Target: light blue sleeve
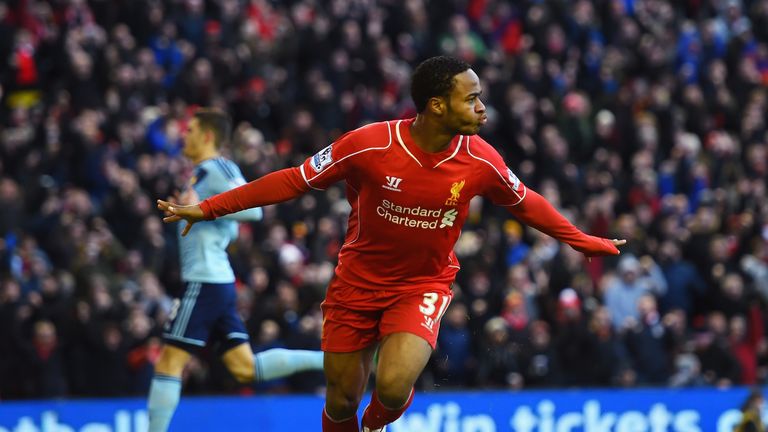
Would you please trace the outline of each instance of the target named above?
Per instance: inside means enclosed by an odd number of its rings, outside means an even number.
[[[221,161],[215,175],[211,176],[208,186],[211,192],[211,196],[217,194],[233,189],[246,183],[240,170],[235,163],[228,161]],[[246,221],[257,221],[262,219],[263,213],[261,208],[257,207],[248,209],[235,213],[226,215],[220,218],[225,220]]]

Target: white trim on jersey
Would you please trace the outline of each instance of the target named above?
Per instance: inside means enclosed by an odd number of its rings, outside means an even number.
[[[165,333],[167,334],[163,334],[163,336],[167,339],[175,340],[178,341],[197,346],[203,347],[207,344],[206,343],[205,341],[189,338],[181,336],[177,336]]]
[[[527,194],[527,187],[524,186],[525,190],[524,188],[523,194],[522,196],[518,202],[513,204],[501,205],[503,207],[509,207],[516,206],[522,202],[525,198]],[[515,194],[519,196],[517,193]]]
[[[462,268],[458,265],[454,264],[454,262],[450,255],[448,257],[450,263],[447,267],[459,269]]]
[[[239,332],[230,332],[225,336],[229,339],[243,339],[247,340],[249,339],[249,335],[247,333]]]
[[[515,206],[522,202],[525,197],[527,193],[527,188],[523,184],[524,190],[522,197],[507,180],[498,170],[492,163],[487,160],[472,154],[470,148],[470,140],[468,136],[467,141],[467,151],[470,156],[487,164],[497,173],[502,180],[519,199],[519,201],[513,204],[502,205],[505,206]]]
[[[433,168],[436,168],[444,162],[445,162],[451,159],[456,156],[456,155],[459,151],[462,145],[462,143],[465,137],[464,136],[460,136],[457,146],[455,150],[450,156],[443,160],[437,163]]]
[[[396,125],[396,133],[399,144],[401,145],[408,155],[410,155],[417,163],[420,167],[424,167],[423,166],[419,160],[415,157],[405,145],[402,139],[400,132],[400,125],[402,121],[403,120],[399,120]]]
[[[304,180],[310,188],[317,190],[324,190],[322,189],[316,188],[310,184],[308,180],[304,171],[303,166],[304,165],[303,163],[299,166],[301,174]]]
[[[314,189],[321,190],[313,187],[309,182],[316,179],[322,175],[330,170],[334,165],[339,163],[350,157],[366,152],[370,150],[384,150],[390,147],[392,140],[392,136],[390,124],[389,122],[386,122],[389,135],[389,140],[387,145],[383,147],[368,147],[343,157],[337,161],[333,162],[327,167],[313,177],[308,179],[309,178],[304,177],[308,185]],[[372,123],[374,124],[367,125],[360,128],[358,130],[375,125],[380,123]],[[303,169],[301,170],[303,177],[305,174]],[[302,164],[302,169],[303,167],[303,162]]]

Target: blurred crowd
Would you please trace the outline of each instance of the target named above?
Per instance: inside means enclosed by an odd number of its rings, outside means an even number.
[[[219,106],[232,114],[236,129],[225,153],[239,164],[249,181],[279,168],[296,165],[346,131],[368,122],[413,116],[408,84],[413,67],[429,56],[446,53],[468,61],[481,78],[490,121],[480,134],[499,149],[521,180],[544,195],[583,230],[595,235],[629,240],[620,257],[588,260],[583,255],[515,221],[506,211],[477,198],[456,250],[462,262],[453,303],[444,317],[437,350],[419,385],[422,389],[647,386],[726,386],[768,382],[768,345],[765,334],[768,293],[768,122],[768,0],[7,0],[0,5],[0,399],[145,394],[159,350],[161,329],[180,286],[176,226],[164,226],[153,202],[182,190],[192,169],[179,153],[185,122],[196,106]],[[231,261],[238,277],[238,305],[257,351],[274,347],[319,349],[320,305],[341,244],[349,210],[341,185],[266,209],[264,221],[241,225],[240,238],[231,245]],[[248,392],[224,372],[208,349],[185,371],[185,388],[192,393]],[[256,391],[322,391],[322,376],[311,374],[267,384]]]

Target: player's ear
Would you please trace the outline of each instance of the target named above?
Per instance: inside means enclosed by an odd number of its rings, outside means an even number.
[[[446,111],[446,106],[447,102],[445,98],[441,97],[433,97],[429,99],[427,105],[427,109],[434,114],[439,116],[443,115]]]
[[[205,139],[206,143],[207,143],[216,147],[216,138],[215,133],[212,131],[214,130],[206,129],[204,132]]]

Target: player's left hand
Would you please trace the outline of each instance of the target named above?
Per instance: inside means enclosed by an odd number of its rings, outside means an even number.
[[[620,239],[622,240],[617,239],[613,239],[609,241],[617,248],[618,251],[618,247],[621,246],[625,245],[627,242],[627,240],[625,239]]]
[[[186,236],[194,223],[205,220],[204,214],[199,204],[189,205],[182,205],[175,203],[157,199],[157,208],[165,213],[163,220],[166,223],[179,222],[177,221],[185,220],[187,224],[182,232],[182,236]]]
[[[625,239],[600,239],[603,243],[606,246],[604,250],[597,251],[593,251],[585,253],[589,262],[591,262],[591,258],[594,256],[619,255],[620,253],[619,247],[625,245],[628,241]]]

